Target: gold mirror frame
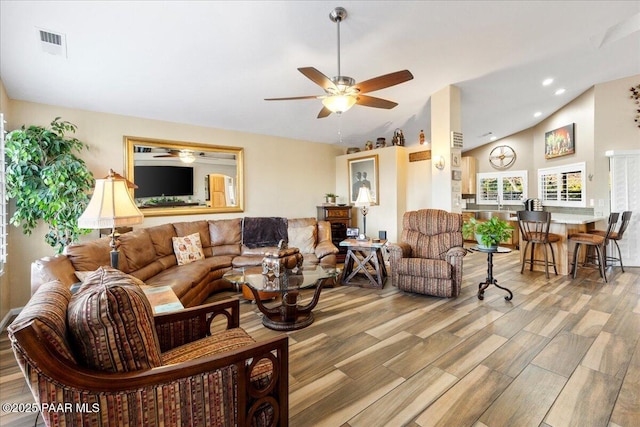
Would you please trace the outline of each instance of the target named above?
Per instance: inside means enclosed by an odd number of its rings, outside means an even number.
[[[235,181],[235,205],[212,207],[213,200],[197,200],[193,203],[203,203],[196,205],[183,206],[179,205],[166,207],[148,207],[142,206],[141,199],[136,198],[135,190],[131,189],[134,199],[141,209],[142,213],[147,217],[177,215],[187,215],[240,212],[244,212],[243,148],[228,146],[209,145],[200,143],[184,142],[125,136],[124,143],[126,178],[135,184],[135,176],[134,172],[136,147],[148,147],[160,156],[163,152],[167,154],[186,151],[192,152],[197,159],[193,164],[199,163],[198,157],[207,157],[207,153],[219,153],[224,156],[235,155],[236,163],[236,176],[232,177]],[[178,157],[174,161],[179,165],[183,164],[177,155],[173,155],[164,157]],[[202,194],[206,194],[204,180],[201,180]],[[198,185],[196,175],[194,177],[194,193]],[[211,166],[211,174],[215,173],[215,166]],[[201,172],[197,174],[204,178],[206,173]],[[162,162],[165,166],[168,162]]]

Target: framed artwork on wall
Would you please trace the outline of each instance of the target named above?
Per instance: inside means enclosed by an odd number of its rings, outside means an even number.
[[[570,124],[562,127],[545,133],[545,159],[549,159],[563,156],[573,154],[575,153],[575,139],[574,137],[575,123]]]
[[[452,150],[451,155],[451,163],[452,167],[461,167],[461,152],[458,150]]]
[[[455,181],[461,181],[462,179],[462,171],[460,170],[452,170],[452,180]]]
[[[359,158],[348,159],[349,195],[349,201],[354,204],[357,199],[360,187],[364,186],[369,189],[372,201],[372,205],[376,205],[379,203],[378,184],[378,154]]]

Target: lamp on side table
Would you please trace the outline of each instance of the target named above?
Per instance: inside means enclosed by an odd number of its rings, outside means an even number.
[[[370,207],[373,202],[368,188],[364,186],[360,187],[357,199],[355,202],[355,207],[360,207],[362,212],[363,218],[363,233],[366,239],[366,214],[367,216],[369,205]]]
[[[136,186],[110,169],[108,176],[103,179],[97,179],[92,197],[86,209],[78,219],[78,226],[82,228],[94,229],[107,228],[112,228],[110,247],[111,263],[112,268],[118,268],[118,246],[115,228],[143,223],[144,216],[137,207],[127,187]]]

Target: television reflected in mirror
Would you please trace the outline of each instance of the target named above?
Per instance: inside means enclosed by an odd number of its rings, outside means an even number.
[[[138,186],[133,191],[133,196],[138,206],[145,216],[175,215],[238,212],[243,212],[243,148],[153,139],[125,136],[126,177]]]

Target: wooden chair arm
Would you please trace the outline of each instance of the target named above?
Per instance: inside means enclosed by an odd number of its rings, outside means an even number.
[[[159,314],[154,316],[154,320],[162,352],[167,350],[202,338],[211,334],[211,323],[218,316],[223,316],[227,319],[226,329],[236,328],[239,327],[239,318],[240,314],[239,303],[238,299],[230,299],[228,300],[202,305],[168,313]]]

